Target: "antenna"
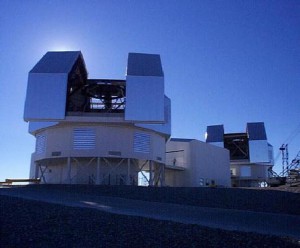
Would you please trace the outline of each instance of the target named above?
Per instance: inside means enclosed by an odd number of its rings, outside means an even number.
[[[282,176],[286,176],[285,175],[287,172],[288,167],[289,163],[289,157],[288,148],[288,144],[282,144],[282,146],[278,149],[281,151],[282,155]]]

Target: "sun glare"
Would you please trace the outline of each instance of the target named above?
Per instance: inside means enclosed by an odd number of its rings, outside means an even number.
[[[74,51],[81,50],[78,47],[78,46],[71,42],[53,42],[53,43],[49,45],[49,47],[48,51]]]

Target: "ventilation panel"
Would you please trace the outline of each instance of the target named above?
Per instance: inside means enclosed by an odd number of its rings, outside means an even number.
[[[96,147],[96,134],[94,129],[84,128],[76,128],[78,129],[74,129],[73,134],[74,139],[73,140],[73,149],[76,150],[86,150],[95,149]]]
[[[150,135],[145,133],[136,132],[134,135],[134,152],[139,153],[150,153]]]

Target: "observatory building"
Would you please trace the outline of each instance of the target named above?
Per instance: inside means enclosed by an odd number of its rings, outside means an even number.
[[[36,145],[35,150],[31,157],[30,178],[40,178],[42,183],[57,184],[93,184],[116,185],[142,185],[139,178],[144,178],[149,186],[180,186],[191,187],[217,185],[230,186],[229,150],[195,140],[179,139],[170,139],[171,131],[171,100],[165,95],[164,86],[164,74],[159,55],[151,54],[129,53],[127,64],[126,79],[89,79],[84,60],[81,52],[74,52],[47,52],[29,73],[24,113],[24,120],[29,122],[29,131],[36,139]]]
[[[253,187],[258,186],[262,183],[266,182],[268,177],[268,168],[273,166],[273,147],[268,143],[264,123],[262,122],[255,123],[247,123],[246,132],[244,133],[224,133],[224,126],[220,125],[208,126],[206,134],[206,142],[214,145],[228,149],[230,153],[230,160],[231,180],[232,186],[245,187]]]
[[[164,75],[159,55],[130,53],[128,59],[126,80],[96,79],[89,79],[84,60],[81,52],[47,52],[29,73],[24,113],[24,118],[29,124],[29,132],[36,137],[36,147],[31,159],[30,178],[41,178],[43,183],[86,184],[119,184],[136,185],[138,180],[138,173],[143,170],[148,171],[150,176],[149,185],[164,185],[165,143],[169,139],[171,131],[170,115],[171,109],[170,99],[164,93]]]

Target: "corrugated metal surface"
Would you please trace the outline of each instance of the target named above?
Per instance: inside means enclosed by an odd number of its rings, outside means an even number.
[[[267,140],[267,137],[264,124],[263,122],[257,122],[255,123],[247,123],[247,131],[249,139],[250,140]]]
[[[150,153],[150,135],[145,133],[137,132],[135,132],[134,137],[134,152],[143,153]]]
[[[74,64],[78,58],[81,54],[81,52],[79,51],[69,51],[67,52],[47,52],[42,58],[34,67],[30,72],[31,73],[69,73],[71,70]]]
[[[37,135],[36,138],[36,153],[39,154],[44,153],[46,149],[46,136],[44,135]]]
[[[224,126],[222,125],[215,125],[211,126],[207,126],[206,138],[206,142],[223,142],[224,140]]]
[[[163,77],[164,75],[161,63],[160,55],[152,54],[151,54],[130,53],[129,53],[128,57],[127,74],[127,75],[138,76],[158,76]]]
[[[96,134],[94,129],[86,128],[78,128],[73,130],[73,149],[78,150],[82,150],[95,149],[96,147]]]

